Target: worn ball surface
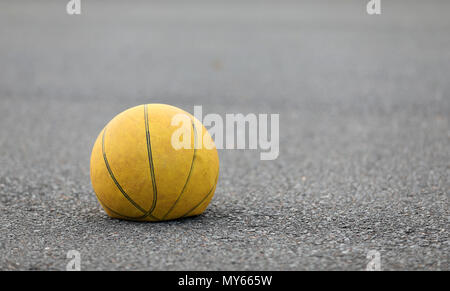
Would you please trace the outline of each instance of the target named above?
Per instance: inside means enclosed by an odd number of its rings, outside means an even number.
[[[91,158],[91,181],[98,200],[108,215],[114,218],[133,220],[152,221],[169,220],[183,217],[199,215],[205,210],[213,197],[219,174],[219,161],[217,151],[207,130],[194,116],[178,108],[169,105],[159,104],[149,104],[131,108],[119,114],[110,121],[100,133],[93,147]],[[175,116],[185,116],[189,122],[187,134],[174,137],[174,133],[181,129]],[[184,144],[191,145],[178,148],[173,146],[173,140],[177,141],[184,138]],[[205,142],[211,145],[205,147]]]

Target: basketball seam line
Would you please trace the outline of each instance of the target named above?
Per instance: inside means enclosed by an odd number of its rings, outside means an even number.
[[[129,219],[132,220],[136,220],[138,221],[142,218],[140,217],[132,217],[124,215],[118,212],[107,206],[105,202],[103,201],[97,196],[98,200],[99,200],[101,205],[106,208],[110,211],[119,216],[123,218]]]
[[[195,210],[198,207],[210,196],[217,184],[219,173],[218,173],[214,183],[211,189],[207,195],[195,206],[185,214],[179,218],[183,218],[185,217]]]
[[[152,156],[151,144],[149,126],[148,114],[148,110],[147,105],[144,105],[144,114],[145,120],[146,134],[147,148],[149,163],[150,172],[152,181],[153,193],[153,201],[152,206],[148,213],[149,216],[154,210],[156,206],[157,198],[157,191],[155,174],[154,170],[154,166]]]
[[[144,213],[144,215],[137,217],[133,218],[136,219],[142,219],[148,216],[153,217],[151,218],[157,219],[157,218],[153,216],[148,212],[136,203],[124,190],[116,179],[111,169],[106,155],[105,148],[105,141],[106,129],[108,128],[105,128],[103,133],[102,140],[102,152],[106,167],[112,179],[116,186],[123,195],[135,208]]]
[[[177,199],[169,210],[161,219],[165,219],[169,213],[173,210],[180,200],[190,180],[193,169],[194,164],[196,156],[196,150],[197,152],[196,145],[197,137],[196,128],[194,123],[192,120],[192,125],[194,133],[194,149],[192,161],[189,173],[185,183]]]

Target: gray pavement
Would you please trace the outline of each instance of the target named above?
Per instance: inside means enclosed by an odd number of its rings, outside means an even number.
[[[368,16],[365,11],[366,1],[246,1],[170,1],[82,1],[82,16],[68,16],[65,12],[66,1],[1,1],[0,9],[0,270],[64,270],[68,261],[66,254],[70,249],[81,252],[81,269],[89,270],[364,270],[368,262],[367,253],[371,250],[380,251],[382,270],[449,270],[448,207],[450,160],[450,35],[450,1],[382,1],[382,16]],[[220,150],[220,176],[215,197],[204,215],[195,218],[159,223],[139,223],[109,219],[99,205],[90,184],[89,171],[90,152],[97,134],[114,115],[129,107],[154,102],[171,104],[192,112],[194,105],[203,105],[203,113],[280,113],[280,157],[274,161],[260,161],[258,151]]]

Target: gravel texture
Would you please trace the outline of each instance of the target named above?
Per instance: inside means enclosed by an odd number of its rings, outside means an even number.
[[[70,249],[81,252],[81,269],[87,270],[364,270],[368,262],[367,253],[371,250],[380,251],[382,270],[449,270],[448,209],[450,162],[450,36],[450,1],[382,1],[382,16],[368,16],[365,11],[366,1],[178,1],[82,1],[82,16],[68,16],[65,12],[66,1],[1,1],[0,13],[0,270],[64,270],[68,261],[66,254]],[[280,156],[275,161],[261,161],[257,150],[220,150],[221,172],[215,197],[205,213],[198,217],[162,223],[140,223],[109,219],[99,205],[90,184],[89,171],[90,152],[97,134],[114,115],[134,105],[157,102],[171,104],[192,112],[194,105],[202,105],[204,113],[280,113]]]

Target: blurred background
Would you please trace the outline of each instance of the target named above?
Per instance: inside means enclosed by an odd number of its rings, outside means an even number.
[[[66,250],[81,250],[86,269],[365,269],[367,250],[374,249],[381,251],[384,269],[448,269],[448,206],[450,82],[450,1],[381,1],[382,15],[370,16],[366,11],[367,1],[205,1],[81,1],[81,15],[67,15],[65,1],[0,1],[0,193],[1,269],[64,269]],[[180,107],[192,113],[194,105],[203,105],[203,113],[280,113],[280,157],[274,161],[260,161],[258,151],[220,151],[221,175],[215,198],[203,217],[187,221],[148,225],[110,221],[97,204],[89,179],[90,151],[97,135],[109,120],[124,109],[144,103],[165,103]]]

